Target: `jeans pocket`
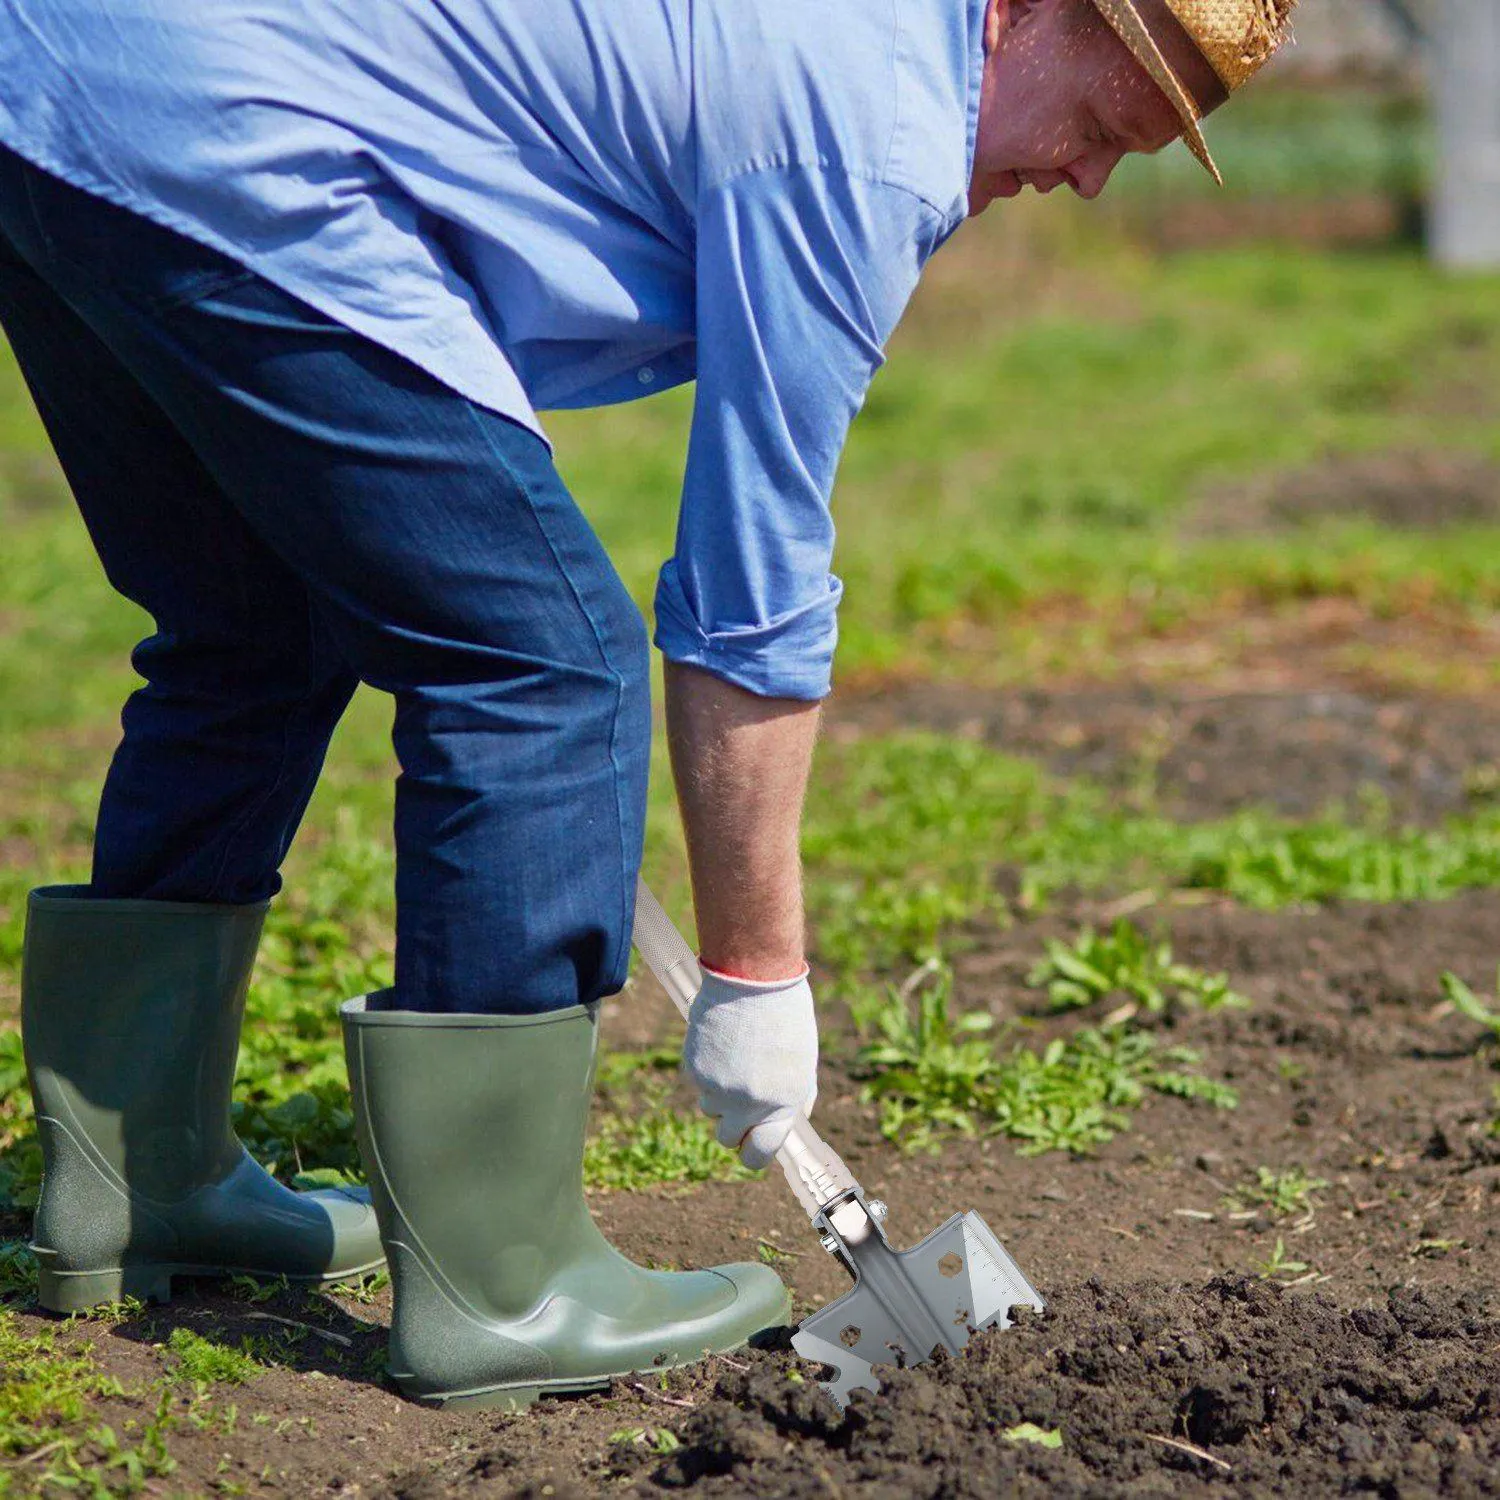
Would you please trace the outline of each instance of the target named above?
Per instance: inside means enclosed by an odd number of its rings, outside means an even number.
[[[226,255],[185,237],[174,235],[175,243],[170,257],[157,262],[148,306],[152,312],[162,313],[183,308],[256,279],[256,273]]]

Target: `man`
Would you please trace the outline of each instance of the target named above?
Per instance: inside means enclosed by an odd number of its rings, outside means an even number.
[[[44,1305],[68,1310],[127,1293],[167,1297],[172,1274],[233,1269],[335,1279],[388,1258],[395,1286],[390,1371],[406,1393],[431,1403],[523,1406],[541,1392],[598,1388],[613,1375],[732,1347],[787,1313],[786,1292],[766,1267],[648,1273],[607,1246],[583,1206],[580,1171],[599,1000],[624,984],[644,815],[650,711],[643,622],[555,471],[535,409],[606,403],[698,380],[677,544],[656,593],[656,642],[667,656],[668,731],[688,841],[705,979],[684,1059],[725,1142],[763,1166],[816,1094],[817,1035],[804,955],[796,835],[820,700],[828,691],[838,599],[828,498],[846,431],[925,261],[969,215],[1028,186],[1097,195],[1126,151],[1158,149],[1180,133],[1209,165],[1198,122],[1275,50],[1292,0],[635,0],[7,0],[0,46],[0,314],[112,583],[154,616],[101,804],[91,886],[33,896],[23,982],[23,1026],[48,1173],[35,1229]],[[293,1195],[247,1159],[227,1124],[235,1041],[259,924],[339,715],[361,679],[395,699],[397,937],[395,987],[343,1008],[357,1126],[379,1228],[361,1194]]]

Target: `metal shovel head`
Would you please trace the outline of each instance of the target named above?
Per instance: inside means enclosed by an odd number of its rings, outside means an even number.
[[[834,1374],[823,1386],[842,1409],[855,1389],[881,1390],[873,1367],[883,1364],[907,1367],[927,1362],[939,1346],[958,1354],[976,1330],[1010,1325],[1012,1308],[1025,1305],[1040,1311],[1044,1303],[981,1217],[973,1211],[954,1216],[920,1243],[902,1252],[892,1249],[881,1230],[847,1252],[854,1265],[857,1283],[851,1291],[805,1321],[792,1339],[793,1348],[804,1358],[833,1367]]]

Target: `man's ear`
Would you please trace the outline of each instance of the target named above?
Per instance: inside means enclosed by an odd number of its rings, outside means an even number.
[[[984,22],[984,47],[986,55],[992,54],[998,49],[1003,35],[1010,23],[1011,0],[987,0]]]
[[[1017,25],[1032,12],[1041,8],[1046,0],[987,0],[984,27],[984,45],[987,56],[998,50],[1006,32]]]

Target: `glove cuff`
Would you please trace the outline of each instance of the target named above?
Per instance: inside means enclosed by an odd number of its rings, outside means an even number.
[[[706,988],[710,980],[719,996],[772,994],[793,988],[807,980],[810,974],[810,966],[805,963],[800,972],[793,976],[771,980],[758,980],[746,978],[713,968],[699,959],[699,965],[704,977]]]

